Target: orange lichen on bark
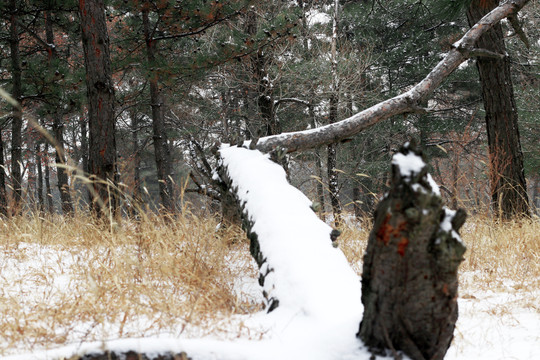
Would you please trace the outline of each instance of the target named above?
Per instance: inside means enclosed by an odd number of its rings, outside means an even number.
[[[387,214],[384,219],[376,234],[377,240],[382,241],[387,246],[390,241],[390,236],[399,237],[402,231],[405,230],[407,223],[404,221],[400,223],[395,227],[390,224],[389,223],[391,216],[390,214]]]
[[[405,251],[409,243],[409,240],[406,238],[404,236],[398,244],[398,250],[397,250],[399,254],[403,257],[405,253]]]

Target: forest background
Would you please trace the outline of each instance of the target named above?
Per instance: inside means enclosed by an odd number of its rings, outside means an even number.
[[[453,12],[448,7],[419,1],[343,1],[340,6],[335,43],[332,35],[333,3],[321,1],[277,2],[221,1],[107,1],[105,18],[110,39],[110,69],[114,92],[114,130],[102,136],[114,138],[116,150],[113,163],[124,209],[179,209],[181,198],[207,209],[220,200],[211,172],[215,160],[211,150],[219,142],[236,142],[284,132],[312,128],[344,118],[403,91],[423,78],[467,28],[465,12]],[[6,101],[2,116],[0,202],[4,215],[36,210],[57,213],[84,209],[90,200],[85,180],[89,171],[88,103],[83,52],[78,7],[74,1],[2,2],[1,86],[22,103],[22,117],[16,122]],[[490,161],[487,147],[481,89],[473,59],[467,61],[438,89],[429,103],[430,113],[397,116],[378,124],[340,145],[288,155],[290,181],[320,205],[321,216],[337,206],[361,216],[371,212],[378,198],[387,190],[390,157],[403,142],[416,138],[432,166],[433,174],[452,207],[465,207],[476,213],[491,213]],[[510,25],[505,25],[507,51],[510,56],[530,203],[538,207],[540,183],[538,57],[538,5],[534,2],[523,11],[523,22],[531,42],[527,49]],[[14,89],[14,74],[20,75],[20,84]]]

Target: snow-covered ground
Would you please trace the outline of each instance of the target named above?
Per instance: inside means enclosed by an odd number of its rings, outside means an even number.
[[[270,316],[264,313],[251,315],[234,316],[228,324],[218,324],[222,328],[227,327],[231,328],[231,337],[225,341],[219,336],[193,339],[197,331],[186,332],[180,337],[173,337],[170,332],[143,339],[116,339],[112,336],[102,342],[81,343],[89,324],[74,322],[72,334],[66,341],[66,346],[32,344],[31,338],[26,344],[8,344],[0,333],[0,348],[7,354],[1,358],[6,360],[55,359],[65,357],[91,349],[99,350],[104,347],[118,349],[138,349],[148,351],[186,351],[189,355],[206,354],[202,359],[212,359],[212,353],[230,356],[220,358],[243,359],[291,358],[298,359],[333,359],[332,354],[346,354],[352,359],[369,359],[368,355],[354,339],[354,333],[346,335],[339,331],[332,336],[313,327],[309,320],[298,314],[283,313]],[[527,290],[514,286],[509,281],[507,288],[495,291],[475,290],[473,280],[474,274],[465,273],[461,275],[467,289],[459,300],[460,312],[453,343],[445,359],[474,359],[505,360],[510,359],[531,360],[540,358],[540,320],[539,303],[533,304],[530,299],[540,299],[540,289],[533,295]],[[59,275],[54,282],[29,285],[13,280],[11,287],[0,289],[2,296],[18,296],[21,303],[31,304],[34,296],[42,297],[48,294],[69,292],[70,287],[77,286],[75,281],[70,281],[72,257],[62,251],[46,246],[20,244],[26,251],[26,256],[19,261],[0,262],[2,277],[10,276],[15,280],[22,274],[46,268]],[[235,283],[239,293],[252,298],[255,303],[263,300],[256,278],[243,277]],[[359,314],[351,314],[351,328],[359,322]],[[236,338],[240,324],[250,332],[244,331],[240,339]],[[132,322],[132,329],[124,329],[128,333],[135,333],[140,327]],[[141,318],[139,323],[148,323],[147,319]],[[111,328],[119,328],[117,324],[109,324]],[[52,307],[55,299],[50,298]],[[40,303],[42,299],[33,299]]]
[[[111,339],[111,333],[102,341],[89,343],[77,335],[85,332],[88,324],[74,322],[64,347],[45,349],[31,340],[21,344],[10,344],[0,335],[0,346],[4,351],[6,360],[50,359],[69,358],[77,353],[107,350],[121,351],[133,350],[148,353],[185,351],[192,359],[303,359],[318,360],[347,359],[368,360],[372,356],[355,337],[362,315],[360,299],[360,278],[352,270],[341,251],[333,247],[330,238],[331,228],[319,220],[310,208],[310,202],[300,191],[288,186],[282,168],[256,152],[237,148],[222,148],[221,152],[238,194],[253,222],[253,230],[257,232],[261,248],[266,260],[261,271],[266,275],[264,289],[270,296],[279,299],[279,307],[269,314],[236,315],[219,324],[220,328],[230,328],[231,336],[211,336],[195,339],[196,329],[176,336],[174,331],[166,331],[141,338]],[[538,304],[530,300],[540,298],[540,290],[531,296],[529,287],[519,287],[509,281],[506,286],[487,291],[475,287],[476,274],[464,273],[462,278],[466,286],[459,303],[460,314],[453,342],[446,359],[540,359],[540,316]],[[0,292],[0,299],[15,299],[31,313],[33,299],[40,296],[39,303],[45,299],[52,307],[63,299],[56,294],[67,294],[71,288],[84,285],[84,280],[71,274],[86,257],[77,254],[34,244],[19,244],[17,251],[24,251],[24,256],[0,260],[0,273],[6,285]],[[254,302],[263,302],[256,278],[246,276],[235,281],[235,288],[244,297],[252,297]],[[56,275],[51,279],[25,282],[34,271],[38,277],[43,268]],[[137,321],[122,325],[124,333],[136,333],[137,329],[128,328],[137,325]],[[119,328],[118,324],[105,322],[105,327]],[[141,317],[140,323],[148,322],[147,318]]]

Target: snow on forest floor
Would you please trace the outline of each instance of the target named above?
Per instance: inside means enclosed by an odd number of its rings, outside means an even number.
[[[146,338],[146,340],[122,340],[113,345],[119,348],[136,344],[145,348],[189,349],[196,353],[209,347],[232,354],[254,354],[262,349],[253,345],[259,340],[266,341],[268,355],[277,345],[289,350],[291,342],[268,330],[271,317],[258,313],[252,314],[215,316],[192,326],[183,319],[171,319],[165,326],[161,324],[158,331],[152,328],[157,318],[167,317],[165,309],[158,309],[153,313],[142,313],[127,320],[121,316],[98,319],[90,315],[86,317],[77,314],[77,305],[72,304],[67,309],[62,303],[69,303],[70,298],[93,292],[92,274],[82,274],[80,269],[93,268],[85,262],[97,261],[94,256],[89,256],[79,249],[69,249],[53,245],[43,245],[30,242],[21,242],[14,246],[3,245],[0,249],[3,256],[0,260],[0,308],[3,314],[11,314],[24,314],[24,318],[11,317],[2,321],[13,325],[10,330],[4,324],[0,338],[0,355],[7,359],[53,359],[57,356],[69,356],[89,346],[99,349],[103,342],[121,338]],[[498,265],[488,263],[474,271],[463,271],[460,277],[460,313],[453,342],[446,359],[537,359],[540,352],[540,279],[531,276],[521,280],[497,275]],[[241,303],[259,304],[263,301],[257,282],[254,262],[250,260],[246,244],[230,250],[226,265],[235,276],[232,286]],[[309,323],[293,329],[300,334],[284,333],[296,342],[302,339],[308,344],[324,341],[309,331]],[[74,320],[54,325],[55,318],[41,318],[43,306],[56,307]],[[15,343],[8,331],[28,331]],[[346,339],[339,344],[353,351],[354,343]],[[368,357],[364,350],[354,355],[360,359]],[[352,268],[360,269],[358,258]],[[278,341],[263,340],[278,336]],[[197,339],[201,340],[178,341],[173,339]],[[103,248],[101,252],[106,256],[108,250]],[[99,342],[88,344],[91,339]]]

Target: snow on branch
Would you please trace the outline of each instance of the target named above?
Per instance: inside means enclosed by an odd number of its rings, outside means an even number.
[[[269,152],[279,148],[284,148],[288,152],[300,151],[327,144],[340,142],[356,134],[381,121],[396,115],[417,112],[421,105],[426,102],[435,89],[463,62],[474,53],[474,46],[479,37],[503,19],[514,16],[529,0],[507,0],[485,16],[467,32],[425,78],[406,92],[397,96],[382,102],[341,121],[321,127],[304,131],[293,132],[260,138],[256,146],[257,149],[263,152]]]

